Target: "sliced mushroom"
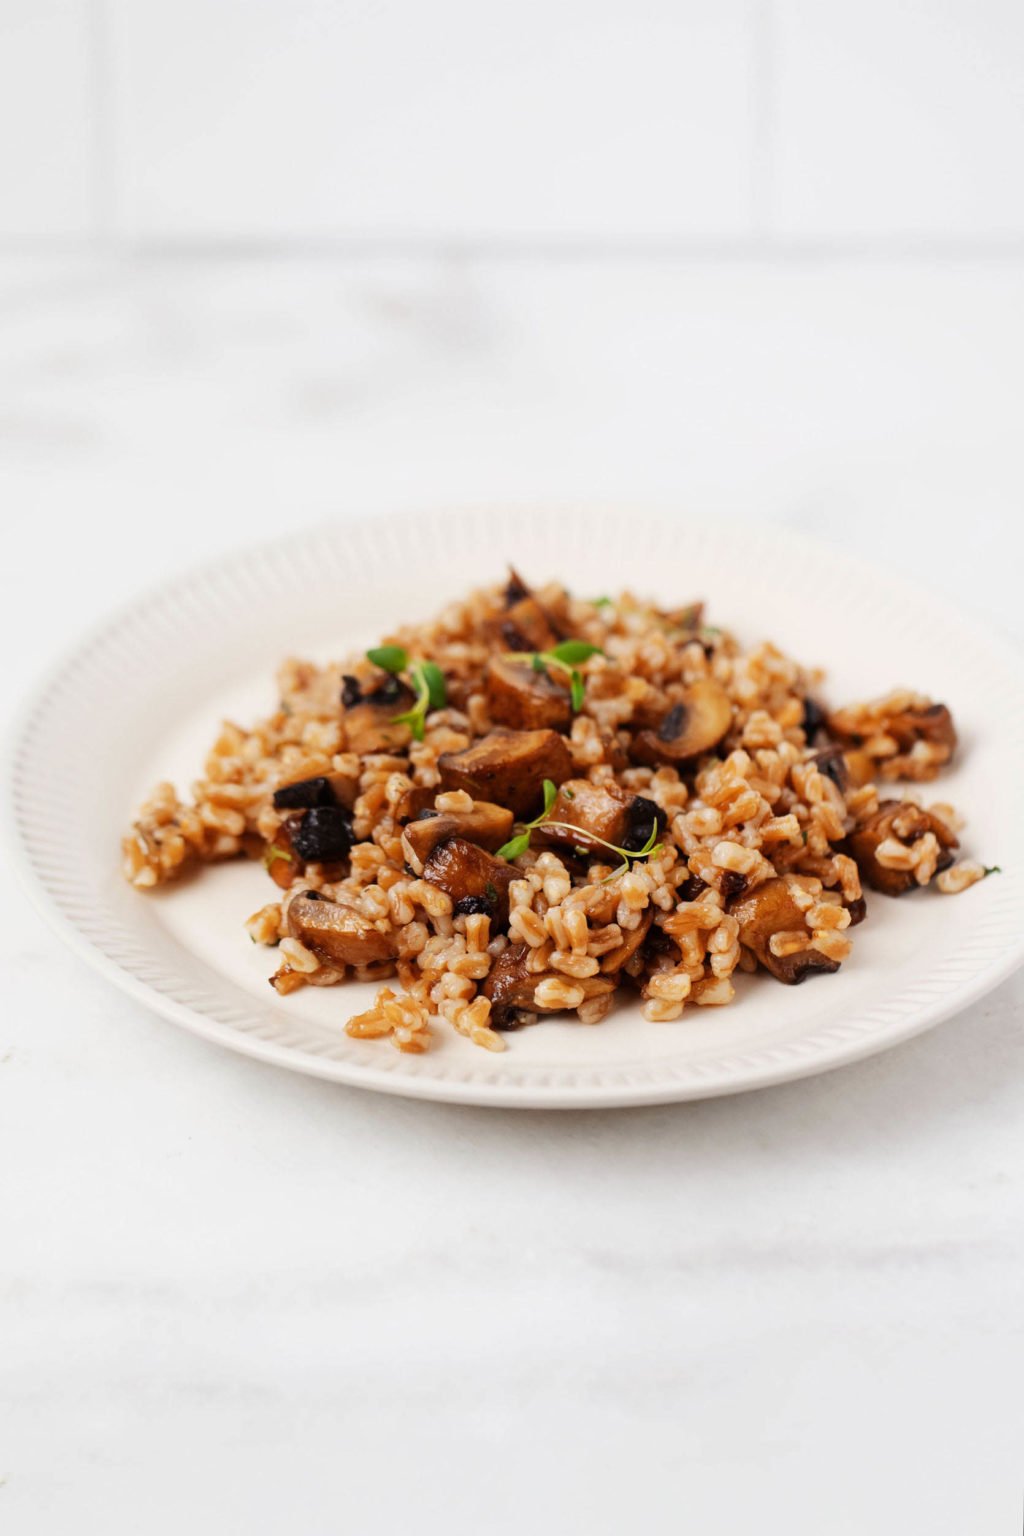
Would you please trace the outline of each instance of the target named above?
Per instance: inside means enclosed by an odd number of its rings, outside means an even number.
[[[889,895],[898,896],[915,887],[917,883],[913,869],[895,869],[879,862],[878,849],[885,840],[892,838],[909,845],[929,831],[934,833],[941,850],[936,868],[938,872],[952,865],[958,840],[946,824],[924,809],[906,801],[886,800],[881,803],[877,812],[848,838],[850,853],[855,860],[862,876],[871,887]]]
[[[282,784],[274,791],[273,802],[275,808],[292,810],[319,807],[342,806],[350,810],[354,805],[358,792],[358,779],[346,774],[333,772]]]
[[[572,709],[569,689],[547,671],[535,669],[530,663],[497,656],[489,660],[485,680],[485,689],[489,713],[494,723],[518,730],[531,730],[549,728],[568,730],[571,723]]]
[[[557,785],[570,777],[573,771],[572,761],[565,740],[552,729],[523,732],[496,730],[461,752],[441,754],[437,764],[445,789],[465,789],[472,797],[508,807],[517,818],[526,818],[541,807],[543,796],[543,780],[550,779]]]
[[[614,782],[598,786],[585,779],[571,779],[561,785],[548,818],[534,833],[535,845],[564,845],[609,854],[602,842],[630,852],[637,852],[644,847],[655,828],[659,832],[666,826],[666,813],[648,798],[628,791]]]
[[[804,915],[793,899],[787,881],[778,878],[766,881],[730,908],[731,913],[740,922],[739,941],[772,975],[786,984],[798,984],[814,971],[832,973],[839,969],[839,962],[812,948],[781,956],[775,955],[769,946],[773,935],[786,932],[807,933]]]
[[[369,919],[352,907],[328,900],[315,892],[303,892],[289,903],[286,916],[286,926],[289,935],[298,939],[324,962],[337,965],[366,966],[394,958],[396,951],[393,937],[380,931]]]
[[[412,738],[410,727],[397,721],[395,717],[409,710],[415,702],[415,696],[410,688],[396,676],[387,676],[369,693],[363,694],[360,700],[344,710],[343,717],[348,749],[360,755],[401,752],[408,746]]]
[[[492,853],[509,840],[513,827],[513,814],[507,808],[479,800],[470,811],[447,813],[427,813],[408,823],[402,835],[402,848],[406,860],[417,875],[423,875],[425,863],[436,846],[449,838],[458,837]]]
[[[536,986],[545,979],[545,973],[532,973],[526,968],[531,949],[525,943],[509,946],[499,955],[482,987],[483,994],[491,1000],[490,1024],[495,1029],[506,1031],[521,1027],[523,1013],[554,1013],[565,1010],[539,1005],[535,1000]],[[577,982],[587,999],[615,991],[616,979],[608,976],[594,976]]]
[[[461,905],[463,911],[486,911],[492,916],[492,931],[505,930],[508,922],[508,889],[513,879],[518,878],[516,869],[460,836],[450,836],[431,850],[423,865],[423,878],[448,894],[457,908]],[[461,904],[474,902],[472,908]]]
[[[682,698],[671,706],[656,729],[645,729],[638,732],[633,742],[633,757],[639,761],[651,764],[661,763],[676,764],[690,760],[708,752],[719,743],[726,734],[731,723],[731,706],[725,691],[712,680],[702,680],[691,685]]]

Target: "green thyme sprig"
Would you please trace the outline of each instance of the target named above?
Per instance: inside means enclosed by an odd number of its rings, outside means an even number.
[[[551,780],[545,779],[543,783],[544,804],[542,812],[531,821],[521,825],[519,833],[497,850],[497,856],[511,861],[523,854],[530,846],[533,830],[545,824],[551,829],[578,836],[585,830],[572,824],[550,819],[558,789]],[[662,850],[663,845],[657,841],[659,829],[656,820],[647,841],[640,850],[626,850],[589,832],[585,834],[589,843],[596,844],[621,857],[623,863],[604,879],[603,884],[628,872],[632,862],[652,857]],[[591,850],[581,847],[576,850],[583,855]]]
[[[404,648],[396,645],[387,645],[367,650],[366,655],[368,660],[385,671],[394,675],[406,673],[416,695],[415,703],[410,709],[393,717],[393,723],[408,723],[416,741],[423,741],[425,733],[425,719],[428,711],[443,708],[446,703],[446,687],[443,673],[436,663],[426,660],[411,660]]]
[[[585,695],[584,679],[578,669],[580,664],[597,654],[604,654],[600,647],[581,640],[571,639],[562,642],[548,650],[539,652],[509,652],[509,659],[526,661],[538,672],[546,672],[553,669],[567,675],[569,679],[571,701],[573,712],[578,713],[582,707]]]

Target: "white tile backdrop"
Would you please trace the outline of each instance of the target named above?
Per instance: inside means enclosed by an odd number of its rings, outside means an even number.
[[[0,0],[0,241],[304,245],[407,241],[722,248],[998,246],[1024,241],[1024,5],[1015,0],[527,0],[508,6],[482,0],[81,0]]]

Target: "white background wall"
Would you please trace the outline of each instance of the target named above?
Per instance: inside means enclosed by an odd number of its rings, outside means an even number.
[[[520,0],[514,5],[457,0],[5,0],[0,5],[0,237],[9,241],[307,244],[354,241],[567,242],[577,248],[614,246],[872,249],[950,247],[982,252],[1024,241],[1024,6],[1015,0]]]

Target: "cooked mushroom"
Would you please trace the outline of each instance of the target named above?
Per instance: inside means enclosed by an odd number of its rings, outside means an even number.
[[[287,817],[284,823],[294,854],[304,863],[312,862],[327,863],[337,862],[348,856],[352,842],[352,821],[347,812],[338,806],[317,806]]]
[[[650,764],[662,763],[677,764],[697,757],[709,751],[720,742],[727,732],[731,722],[731,706],[727,695],[718,684],[710,680],[702,680],[691,685],[681,699],[671,706],[656,729],[643,729],[634,737],[633,754],[637,760]]]
[[[396,676],[388,675],[369,693],[363,694],[359,701],[344,710],[343,717],[348,750],[360,755],[402,752],[412,740],[409,725],[397,721],[395,717],[409,710],[415,702],[415,696],[410,688]]]
[[[792,932],[806,935],[809,945],[811,936],[807,930],[803,913],[794,901],[785,879],[775,878],[760,885],[730,908],[740,925],[739,938],[741,945],[751,952],[760,964],[779,980],[788,984],[798,984],[814,971],[831,973],[839,970],[839,962],[810,947],[782,956],[773,953],[769,943],[773,935]]]
[[[545,975],[527,971],[527,963],[531,950],[525,943],[509,946],[499,955],[482,987],[483,995],[491,1000],[490,1024],[495,1029],[507,1031],[521,1027],[523,1013],[552,1013],[564,1011],[561,1007],[545,1006],[536,1002],[535,995],[538,984],[545,980]],[[613,992],[617,981],[610,976],[594,976],[574,983],[584,991],[586,999]]]
[[[801,725],[808,744],[813,744],[817,735],[827,727],[827,711],[811,696],[804,698]]]
[[[338,864],[349,855],[353,837],[352,821],[348,812],[337,805],[314,806],[286,817],[264,853],[264,863],[275,883],[286,889],[301,874],[305,865],[314,862],[327,865]]]
[[[535,846],[548,844],[563,845],[601,852],[601,842],[636,853],[646,845],[655,829],[659,832],[666,826],[666,813],[650,799],[633,793],[614,782],[599,786],[585,779],[571,779],[562,784],[553,803],[549,817],[534,833]]]
[[[432,815],[437,814],[433,809],[435,797],[438,791],[434,788],[416,785],[412,785],[403,792],[395,805],[393,814],[396,821],[401,827],[427,813]]]
[[[497,641],[513,651],[547,651],[565,637],[551,615],[537,599],[527,585],[514,569],[510,567],[510,578],[505,590],[505,612],[489,624],[490,631]]]
[[[306,778],[281,785],[274,791],[273,802],[275,808],[292,810],[319,807],[343,806],[348,809],[352,809],[358,794],[358,779],[344,773],[331,773]]]
[[[288,904],[285,921],[288,934],[299,940],[324,962],[336,965],[366,966],[394,958],[396,951],[393,937],[383,933],[367,918],[350,906],[329,900],[315,892],[309,891],[300,894]]]
[[[850,773],[843,748],[835,742],[814,753],[811,759],[820,773],[831,779],[842,794],[850,788]]]
[[[445,789],[464,789],[474,797],[508,807],[518,819],[528,816],[542,805],[543,781],[548,778],[558,785],[569,778],[573,772],[572,760],[564,739],[552,729],[522,732],[496,730],[461,752],[441,754],[437,764]]]
[[[936,873],[952,865],[958,840],[947,825],[934,815],[908,801],[887,800],[880,803],[878,811],[849,837],[849,849],[867,883],[885,894],[898,896],[915,887],[917,883],[913,868],[894,868],[880,862],[878,856],[880,845],[890,838],[908,846],[928,832],[934,833],[941,850],[936,866]]]
[[[403,854],[416,875],[422,875],[425,863],[436,846],[448,838],[457,837],[493,853],[512,836],[513,814],[507,808],[479,800],[470,811],[445,813],[427,812],[407,824],[402,836]]]
[[[520,730],[551,728],[568,731],[571,723],[572,709],[569,689],[547,671],[535,669],[530,662],[513,660],[497,655],[488,662],[485,683],[486,698],[491,719],[498,724]]]
[[[901,753],[910,751],[919,740],[934,746],[947,748],[950,756],[957,743],[957,734],[950,711],[945,704],[925,702],[889,713],[884,711],[883,702],[872,712],[871,706],[854,706],[834,712],[829,720],[829,726],[836,738],[855,746],[861,746],[866,736],[876,730],[893,737]]]
[[[423,865],[423,878],[447,893],[456,907],[468,912],[485,910],[492,916],[492,931],[505,930],[508,922],[508,890],[512,880],[518,878],[517,870],[505,861],[494,858],[486,851],[460,836],[450,836],[431,850]],[[474,902],[471,908],[464,903]]]

